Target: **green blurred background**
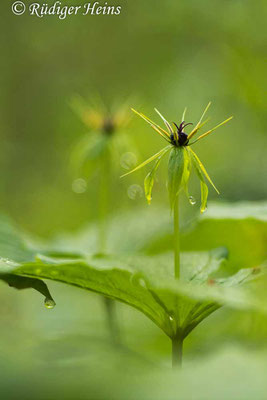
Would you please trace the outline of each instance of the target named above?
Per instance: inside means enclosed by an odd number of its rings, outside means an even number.
[[[97,93],[106,104],[134,99],[131,105],[157,121],[152,108],[157,107],[167,119],[179,121],[184,107],[188,107],[187,121],[196,122],[209,100],[213,101],[210,113],[213,125],[234,114],[234,120],[194,147],[221,191],[220,200],[264,200],[267,194],[266,131],[267,126],[266,107],[267,86],[266,59],[267,38],[266,31],[267,3],[263,1],[241,0],[171,0],[161,1],[121,0],[122,11],[119,16],[71,16],[63,21],[51,16],[40,19],[28,15],[16,16],[11,13],[11,1],[6,1],[1,6],[1,105],[0,126],[1,130],[0,185],[1,212],[10,215],[20,227],[34,235],[49,239],[61,231],[77,230],[84,224],[95,219],[97,203],[97,177],[93,178],[84,194],[73,193],[69,161],[72,148],[88,130],[71,109],[70,102],[73,96],[78,94],[89,100]],[[132,369],[136,372],[136,366],[151,372],[158,364],[169,367],[170,342],[144,317],[122,305],[118,306],[126,349],[119,355],[112,347],[106,332],[103,306],[98,297],[78,290],[54,284],[50,285],[58,306],[51,313],[42,306],[39,295],[29,291],[18,293],[1,284],[1,366],[7,365],[5,384],[10,397],[17,398],[18,393],[10,391],[13,374],[17,377],[26,399],[29,373],[36,378],[32,393],[34,398],[65,398],[112,398],[108,387],[116,387],[114,398],[142,398],[141,392],[129,390],[138,379],[132,377]],[[224,344],[230,342],[237,352],[219,355],[228,366],[232,356],[237,367],[252,362],[238,352],[235,346],[258,348],[266,342],[266,321],[257,320],[264,330],[251,329],[251,319],[259,317],[221,310],[200,326],[186,345],[189,363],[216,348],[220,353]],[[159,150],[164,143],[144,122],[133,117],[127,129],[139,150],[138,161]],[[110,209],[136,209],[145,204],[144,195],[134,201],[127,196],[128,185],[141,184],[146,171],[121,181],[118,173],[118,179],[114,179],[114,196]],[[165,183],[166,169],[160,168],[153,201],[167,206]],[[54,394],[39,393],[39,382],[46,382]],[[61,388],[67,383],[74,388],[75,396]],[[84,382],[84,392],[79,392],[77,382]],[[213,332],[207,344],[207,332],[209,328]],[[123,384],[119,378],[120,374],[127,375]],[[75,0],[61,4],[83,4]],[[111,379],[117,369],[117,379]]]
[[[75,195],[71,190],[68,162],[71,148],[87,130],[70,108],[69,103],[72,96],[78,94],[88,99],[98,93],[107,104],[134,96],[133,106],[151,117],[155,115],[153,107],[157,107],[170,120],[180,120],[184,105],[188,107],[187,120],[195,122],[210,99],[213,103],[210,112],[212,119],[210,124],[214,124],[233,114],[235,119],[195,147],[222,193],[222,197],[230,200],[251,199],[264,199],[267,193],[265,152],[266,142],[266,27],[267,4],[263,1],[256,2],[245,0],[192,1],[121,1],[122,11],[120,16],[72,17],[60,21],[55,17],[35,18],[27,15],[17,16],[12,14],[9,1],[5,1],[1,11],[2,45],[1,119],[2,145],[1,170],[1,208],[15,218],[21,226],[32,232],[48,236],[56,230],[77,228],[80,224],[94,215],[94,185],[90,185],[90,190],[84,195]],[[129,127],[129,134],[135,138],[141,154],[140,159],[162,147],[162,141],[146,124],[134,117]],[[116,189],[120,203],[126,204],[125,187],[118,179]]]

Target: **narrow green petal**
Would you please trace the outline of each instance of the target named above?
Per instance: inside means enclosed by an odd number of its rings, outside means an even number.
[[[211,102],[209,102],[204,111],[198,123],[199,125],[201,123],[203,119],[211,104]]]
[[[169,135],[167,131],[166,131],[162,128],[147,117],[143,114],[138,112],[132,108],[132,111],[142,118],[143,119],[158,133],[166,140],[168,141]]]
[[[191,153],[193,157],[193,161],[194,159],[198,165],[200,169],[203,173],[206,178],[213,187],[218,194],[220,193],[212,181],[207,172],[204,166],[196,154],[192,149],[188,147],[188,148]]]
[[[173,130],[170,124],[163,116],[156,108],[154,108],[157,113],[161,118],[163,121],[165,125],[169,131],[170,134],[173,134]]]
[[[187,109],[187,108],[186,106],[183,112],[182,117],[182,118],[181,122],[185,121],[185,117]]]
[[[203,119],[211,104],[211,102],[209,102],[204,111],[199,121],[196,126],[191,132],[188,136],[188,139],[191,139],[196,133],[200,128],[201,123]]]
[[[167,150],[166,151],[166,152],[161,154],[157,159],[152,169],[147,175],[144,180],[144,184],[145,196],[147,200],[148,204],[150,204],[152,199],[152,191],[154,183],[154,180],[155,174],[164,155],[166,154]]]
[[[121,178],[126,176],[142,168],[146,165],[148,164],[160,156],[165,154],[166,153],[171,149],[172,145],[168,145],[157,153],[155,154],[151,157],[136,167],[132,170],[122,175]]]

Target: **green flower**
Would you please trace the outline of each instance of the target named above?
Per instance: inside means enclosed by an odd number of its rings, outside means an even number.
[[[191,146],[211,133],[216,129],[232,119],[231,117],[203,133],[196,139],[192,141],[197,132],[209,121],[203,119],[211,103],[209,103],[205,109],[199,121],[189,134],[184,133],[185,127],[192,124],[184,122],[186,110],[185,108],[180,125],[175,124],[177,123],[170,124],[160,113],[156,108],[155,110],[164,122],[166,129],[164,129],[144,115],[133,109],[132,110],[149,124],[168,144],[167,146],[132,170],[121,176],[125,176],[143,167],[149,163],[155,161],[153,168],[146,176],[144,182],[145,194],[149,205],[152,198],[152,191],[155,174],[163,157],[170,151],[168,170],[168,186],[171,209],[173,208],[176,197],[183,188],[190,202],[192,203],[192,198],[189,194],[188,189],[188,184],[191,172],[193,166],[200,180],[201,192],[201,213],[206,210],[208,191],[207,181],[211,184],[217,193],[219,192],[213,183],[200,159],[192,149]]]
[[[75,175],[88,176],[98,167],[102,166],[104,157],[110,157],[112,169],[116,167],[121,155],[129,149],[133,149],[134,145],[129,136],[126,129],[130,119],[128,101],[124,104],[108,107],[100,100],[87,103],[79,95],[72,99],[71,106],[76,114],[77,114],[88,130],[88,133],[82,136],[74,148],[71,155],[71,168]]]

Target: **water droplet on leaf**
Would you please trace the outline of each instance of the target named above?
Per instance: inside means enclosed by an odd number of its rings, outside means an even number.
[[[129,186],[127,190],[127,194],[128,196],[131,200],[135,200],[142,197],[143,193],[143,190],[141,186],[137,184],[132,184],[134,185]]]
[[[140,286],[145,286],[145,282],[140,273],[141,272],[137,272],[133,273],[130,279],[131,284],[133,284],[135,286],[142,285]]]
[[[44,303],[46,308],[48,309],[52,309],[54,308],[56,304],[53,299],[47,298],[46,297]]]
[[[146,283],[144,279],[140,278],[138,281],[138,282],[140,285],[141,286],[145,288],[146,288]]]
[[[201,213],[205,213],[207,211],[207,207],[203,208],[201,208]]]
[[[131,152],[127,152],[123,154],[122,155],[120,159],[120,163],[123,168],[127,170],[129,170],[135,167],[137,163],[137,158],[135,154]]]
[[[191,205],[195,205],[196,204],[196,200],[193,196],[189,196],[189,201]]]
[[[79,179],[75,179],[72,183],[72,188],[73,192],[78,193],[76,194],[81,194],[86,192],[87,188],[87,182],[82,178],[77,178]]]

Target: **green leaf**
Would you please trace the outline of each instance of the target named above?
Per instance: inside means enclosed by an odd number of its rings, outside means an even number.
[[[33,260],[14,262],[11,257],[7,262],[2,261],[0,265],[0,273],[4,279],[14,276],[19,278],[48,279],[61,282],[101,294],[125,303],[136,308],[147,316],[170,337],[178,334],[185,337],[206,317],[223,305],[243,310],[258,310],[267,313],[266,302],[259,298],[258,294],[251,291],[251,284],[245,288],[236,287],[252,280],[258,281],[266,272],[267,267],[263,265],[257,268],[242,269],[232,276],[226,276],[227,268],[227,251],[223,248],[207,252],[190,252],[182,253],[181,260],[181,280],[177,281],[173,275],[173,253],[166,253],[154,256],[137,255],[106,256],[102,255],[83,257],[72,259],[63,255],[56,257],[51,257],[39,255]],[[15,287],[39,287],[32,281],[18,282],[12,283]],[[7,233],[11,230],[7,228]]]
[[[267,202],[260,202],[214,203],[210,202],[207,212],[196,218],[188,224],[182,224],[181,241],[181,248],[185,251],[201,251],[223,246],[229,250],[229,260],[226,268],[232,273],[241,268],[253,267],[262,263],[266,258],[267,226]],[[134,252],[154,254],[172,249],[172,223],[168,208],[163,208],[152,202],[150,209],[146,207],[139,207],[133,211],[121,212],[107,219],[107,252],[113,254]],[[85,226],[75,233],[62,233],[50,241],[47,245],[47,249],[54,252],[61,251],[68,253],[79,253],[85,255],[89,253],[93,253],[97,245],[97,225],[92,223]],[[244,247],[244,243],[250,244]]]
[[[8,263],[10,258],[11,259],[16,262],[25,261],[30,261],[34,259],[34,250],[30,249],[23,235],[16,227],[8,217],[1,215],[0,216],[0,262]]]
[[[198,222],[188,227],[181,238],[181,245],[183,250],[188,251],[198,251],[211,249],[220,246],[225,246],[229,251],[229,262],[227,265],[227,272],[232,273],[241,268],[245,268],[254,267],[261,264],[267,257],[266,247],[267,239],[267,202],[248,202],[226,203],[221,202],[219,203],[210,203],[206,213],[202,215]]]
[[[44,303],[47,308],[52,308],[55,306],[55,302],[51,295],[49,290],[47,286],[42,280],[38,279],[11,274],[4,274],[0,273],[0,280],[4,281],[6,283],[11,287],[20,290],[29,288],[34,289],[40,293],[45,297]],[[0,268],[1,270],[1,265]]]
[[[171,209],[173,209],[174,204],[176,196],[177,196],[181,188],[184,169],[184,156],[185,152],[183,147],[173,147],[170,154],[168,166],[168,182],[169,196]]]
[[[32,288],[44,295],[46,303],[53,304],[54,301],[45,283],[38,279],[18,276],[10,274],[9,271],[20,266],[19,262],[33,261],[35,257],[35,251],[29,247],[27,241],[23,239],[23,235],[6,216],[0,216],[0,280],[6,282],[11,287],[21,290],[21,289]]]
[[[173,337],[179,332],[183,337],[187,336],[200,322],[223,304],[240,309],[253,309],[262,307],[254,299],[242,291],[227,286],[227,280],[216,281],[216,273],[224,266],[226,254],[224,248],[214,252],[206,253],[188,253],[182,255],[182,280],[178,281],[174,279],[172,272],[172,254],[167,254],[153,257],[143,256],[112,257],[102,256],[91,256],[85,260],[81,259],[72,260],[38,256],[35,262],[22,263],[18,266],[11,266],[8,273],[29,278],[48,279],[72,285],[98,293],[117,300],[136,308],[147,316],[169,336]],[[253,271],[240,273],[237,277],[231,278],[235,285],[242,284],[250,277],[254,275]]]
[[[148,204],[150,204],[152,199],[152,191],[154,183],[154,177],[156,172],[163,157],[169,150],[170,149],[166,149],[164,153],[163,151],[162,154],[157,158],[155,163],[152,169],[147,175],[145,178],[144,183],[144,185],[145,195],[148,202]]]

